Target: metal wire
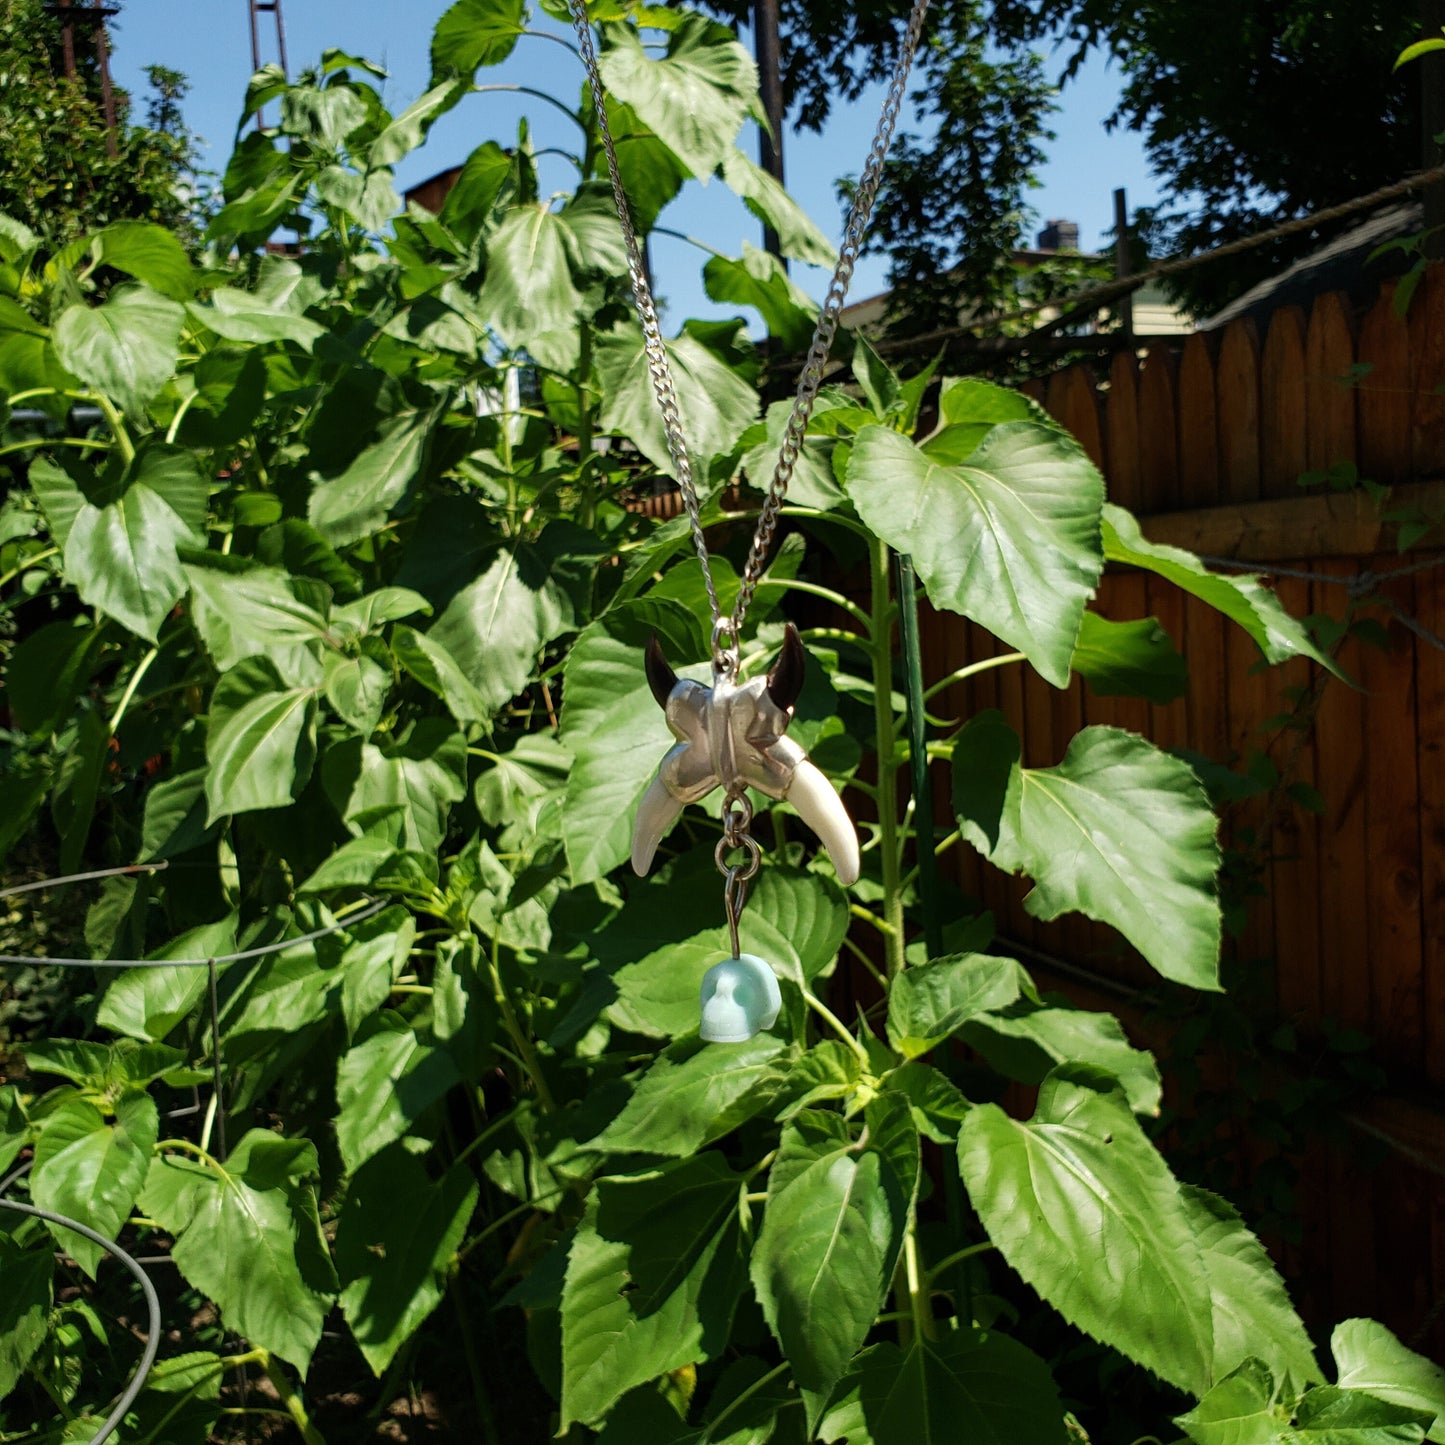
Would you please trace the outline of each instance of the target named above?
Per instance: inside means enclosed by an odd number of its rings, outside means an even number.
[[[134,1276],[141,1286],[149,1317],[146,1343],[138,1366],[113,1408],[91,1440],[89,1445],[101,1445],[114,1433],[143,1387],[157,1356],[161,1332],[161,1314],[159,1300],[149,1277],[134,1258],[115,1241],[107,1238],[79,1221],[35,1206],[0,1198],[0,1208],[40,1219],[73,1231],[97,1245],[113,1257]],[[6,1185],[19,1176],[12,1175]]]
[[[0,954],[0,964],[27,965],[50,965],[68,967],[122,968],[212,967],[216,965],[253,959],[284,951],[332,935],[374,916],[390,905],[390,900],[383,899],[373,902],[366,908],[328,926],[297,937],[284,939],[268,945],[207,958],[185,959],[86,959]]]
[[[772,543],[781,508],[798,458],[883,173],[930,0],[915,0],[865,167],[855,193],[840,252],[802,372],[780,452],[755,531],[732,615],[723,619],[710,565],[679,403],[640,246],[633,225],[607,115],[603,86],[585,0],[568,0],[588,78],[627,254],[629,275],[643,331],[646,358],[706,588],[714,631],[714,665],[720,673],[731,676],[728,667]]]

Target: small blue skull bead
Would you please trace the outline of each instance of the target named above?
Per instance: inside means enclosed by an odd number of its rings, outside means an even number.
[[[781,993],[776,975],[765,961],[754,955],[742,953],[715,964],[704,976],[701,992],[702,1017],[700,1035],[704,1041],[712,1043],[737,1043],[746,1042],[775,1023],[781,1010]]]

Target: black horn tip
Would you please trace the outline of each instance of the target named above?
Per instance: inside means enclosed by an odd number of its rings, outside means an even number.
[[[659,706],[665,709],[669,698],[678,681],[677,676],[667,661],[657,636],[653,633],[645,650],[645,669],[651,691]]]
[[[806,653],[797,630],[793,623],[787,623],[782,648],[779,658],[767,676],[767,691],[772,700],[784,710],[791,710],[796,703],[804,683],[806,664]]]

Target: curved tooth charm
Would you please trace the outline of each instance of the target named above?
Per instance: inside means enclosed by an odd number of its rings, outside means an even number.
[[[769,675],[739,685],[719,675],[711,687],[675,676],[655,638],[648,645],[646,662],[649,685],[677,742],[665,756],[639,808],[633,831],[632,866],[639,876],[649,871],[658,843],[687,803],[698,801],[718,787],[750,786],[770,797],[789,801],[822,842],[844,887],[855,883],[861,871],[857,833],[836,791],[798,745],[784,736],[804,681],[805,653],[796,629],[788,623],[781,656]]]

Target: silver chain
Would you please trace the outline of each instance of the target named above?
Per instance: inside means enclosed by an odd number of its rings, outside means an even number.
[[[628,258],[628,270],[643,331],[646,358],[708,596],[712,622],[712,648],[715,668],[735,676],[741,630],[768,556],[778,519],[799,455],[881,180],[930,0],[915,0],[863,174],[857,187],[834,274],[830,282],[800,379],[779,455],[755,531],[732,613],[724,619],[713,579],[678,398],[641,248],[632,221],[606,111],[605,98],[585,0],[568,0],[589,82]]]

